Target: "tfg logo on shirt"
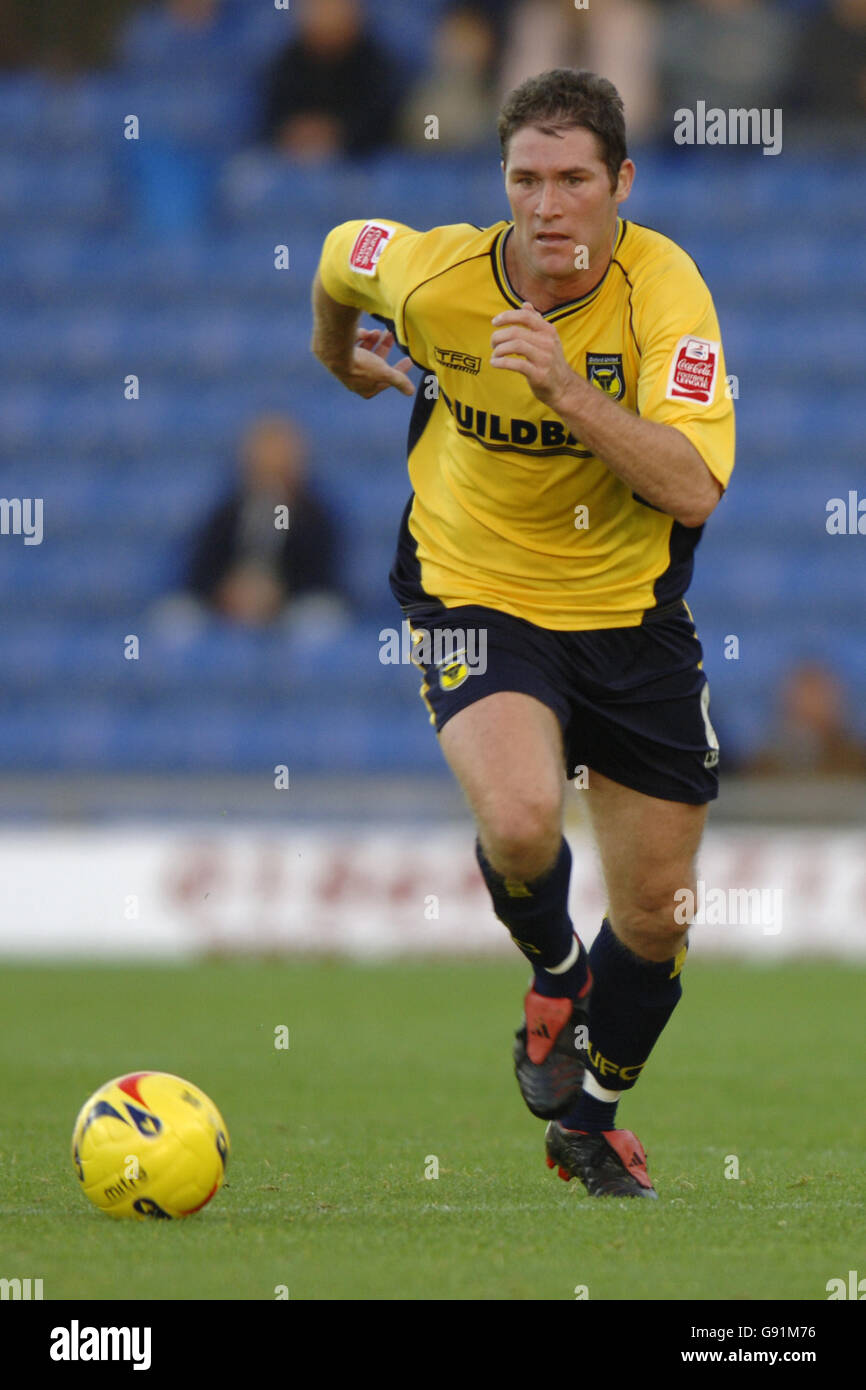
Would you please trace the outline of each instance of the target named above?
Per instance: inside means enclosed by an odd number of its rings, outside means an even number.
[[[442,348],[434,345],[435,360],[445,367],[475,375],[480,372],[482,362],[481,358],[455,349]]]
[[[50,1358],[56,1361],[132,1361],[134,1370],[148,1370],[151,1365],[151,1339],[152,1329],[148,1327],[110,1327],[80,1326],[78,1320],[73,1319],[69,1327],[58,1326],[51,1330]]]

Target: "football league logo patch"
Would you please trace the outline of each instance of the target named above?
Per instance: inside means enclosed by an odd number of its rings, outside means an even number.
[[[356,272],[372,276],[376,274],[377,264],[388,242],[394,234],[396,229],[388,224],[372,222],[368,222],[363,227],[357,237],[349,257],[350,267]]]
[[[687,336],[680,339],[675,349],[667,387],[667,399],[686,400],[705,405],[712,403],[720,354],[720,342]]]
[[[622,354],[609,354],[586,352],[586,380],[597,387],[615,401],[621,400],[625,394],[625,385],[622,358]]]

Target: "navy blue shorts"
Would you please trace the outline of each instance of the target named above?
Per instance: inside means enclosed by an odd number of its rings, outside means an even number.
[[[709,719],[709,686],[702,668],[702,648],[684,599],[656,611],[640,626],[588,631],[551,631],[508,614],[479,605],[413,610],[409,619],[413,638],[413,660],[424,673],[421,691],[438,733],[458,711],[493,693],[512,690],[535,697],[555,712],[563,732],[566,776],[573,778],[581,767],[596,771],[622,785],[661,799],[700,805],[718,796],[718,742]]]

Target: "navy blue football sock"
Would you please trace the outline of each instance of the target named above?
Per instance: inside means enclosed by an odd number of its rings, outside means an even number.
[[[586,983],[588,976],[588,954],[576,935],[567,908],[572,856],[564,836],[556,863],[548,873],[527,882],[505,878],[492,868],[476,839],[476,856],[491,897],[495,914],[507,927],[515,943],[530,963],[535,973],[534,988],[540,994],[551,997],[576,999]]]
[[[599,1133],[616,1129],[615,1119],[618,1100],[608,1102],[597,1099],[583,1091],[572,1108],[559,1117],[559,1122],[565,1129],[578,1130],[589,1133]]]
[[[606,917],[589,953],[589,961],[593,982],[589,998],[589,1021],[588,1070],[604,1090],[620,1092],[632,1088],[682,994],[680,971],[685,960],[685,947],[675,958],[659,963],[637,956],[616,937]]]

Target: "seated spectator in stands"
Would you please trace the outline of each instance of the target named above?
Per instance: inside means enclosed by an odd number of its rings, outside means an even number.
[[[179,32],[205,32],[215,27],[219,20],[221,0],[164,0],[163,13],[168,24]]]
[[[695,109],[697,100],[703,100],[708,108],[778,108],[787,89],[796,43],[797,17],[764,0],[679,0],[663,7],[659,49],[663,102],[668,130],[673,130],[674,112],[681,108]]]
[[[222,0],[165,0],[160,4],[139,8],[131,14],[121,32],[118,46],[121,59],[132,67],[164,70],[169,62],[173,70],[185,62],[194,62],[196,66],[188,75],[194,79],[202,74],[199,65],[214,52],[225,55],[225,46],[237,31],[237,24],[223,11]]]
[[[40,40],[41,36],[31,14],[30,23],[21,0],[0,0],[0,30],[3,36],[3,42],[0,46],[0,71],[25,66],[36,61],[37,57],[42,57]]]
[[[67,0],[0,0],[0,69],[19,66],[39,66],[47,75],[62,79],[110,64],[118,25],[140,0],[91,0],[84,4],[74,4]]]
[[[166,0],[166,9],[176,20],[179,25],[188,27],[192,29],[202,29],[210,26],[220,7],[221,0]]]
[[[657,8],[646,0],[610,0],[596,9],[591,36],[591,69],[611,79],[623,98],[629,137],[636,144],[654,139],[662,127],[662,111],[659,80],[659,59],[660,25]]]
[[[866,0],[830,0],[827,12],[816,13],[803,32],[791,84],[790,101],[796,110],[813,117],[835,119],[853,118],[866,119]]]
[[[130,205],[140,229],[148,239],[204,235],[212,219],[221,167],[220,141],[233,135],[239,142],[251,133],[255,101],[250,98],[253,64],[246,65],[237,57],[242,29],[237,11],[224,5],[224,0],[164,0],[137,10],[122,29],[117,42],[118,62],[140,82],[146,109],[141,113],[142,139],[131,142],[122,162],[123,177],[129,182]],[[164,101],[159,94],[169,88],[182,90],[184,101]],[[151,97],[146,96],[151,81],[154,85]]]
[[[336,540],[334,527],[327,511],[306,486],[306,446],[296,426],[280,416],[265,416],[254,421],[243,438],[241,449],[241,478],[239,486],[213,510],[197,539],[187,581],[188,591],[204,604],[226,618],[250,626],[263,626],[283,617],[298,616],[302,610],[331,619],[344,611],[336,576]]]
[[[489,144],[495,135],[498,95],[494,79],[497,38],[492,24],[485,14],[470,3],[458,3],[449,7],[440,20],[434,37],[431,68],[414,86],[399,116],[399,133],[404,146],[427,152],[474,149]]]
[[[624,101],[629,138],[637,143],[651,138],[659,123],[657,79],[657,16],[655,6],[647,0],[604,0],[603,4],[592,3],[585,9],[576,9],[573,0],[516,0],[508,32],[507,46],[502,69],[502,87],[507,92],[535,73],[566,66],[593,70],[613,82]]]
[[[780,710],[776,736],[771,743],[748,762],[742,771],[758,775],[771,775],[829,777],[866,775],[866,745],[851,732],[842,684],[831,670],[816,662],[804,662],[789,671],[781,688],[779,700]]]
[[[384,48],[365,31],[363,14],[358,0],[300,0],[297,35],[281,52],[268,75],[264,119],[266,139],[280,151],[297,161],[312,162],[338,157],[367,154],[391,142],[394,107],[397,100],[396,64]]]

